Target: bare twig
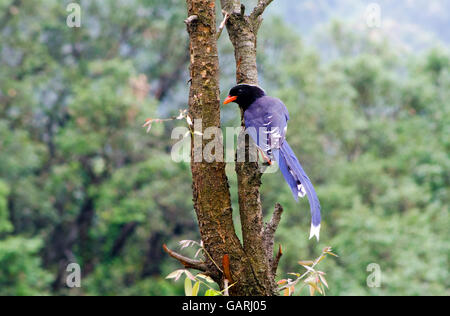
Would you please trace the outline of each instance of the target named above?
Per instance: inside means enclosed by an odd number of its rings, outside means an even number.
[[[184,256],[177,253],[171,250],[164,244],[163,247],[164,251],[165,251],[172,257],[176,259],[182,263],[185,268],[190,268],[205,272],[207,271],[207,266],[205,262],[199,260],[195,260]]]
[[[179,120],[186,119],[187,122],[190,127],[192,125],[190,120],[191,120],[187,113],[188,113],[188,109],[184,109],[179,111],[180,114],[177,116],[173,116],[169,118],[163,119],[155,118],[157,119],[150,118],[146,119],[145,122],[142,127],[146,128],[147,129],[147,133],[149,133],[153,123],[161,123],[175,120]]]
[[[299,276],[293,282],[289,282],[286,286],[279,287],[277,291],[281,291],[285,289],[290,287],[295,286],[304,278],[311,273],[316,273],[318,272],[314,270],[315,266],[319,264],[327,255],[328,254],[333,256],[338,257],[337,255],[331,252],[331,247],[327,247],[325,248],[324,248],[321,255],[313,262],[311,266],[307,267],[304,264],[303,266],[308,269],[307,270],[306,272]]]
[[[244,4],[241,4],[240,9],[240,15],[243,17],[245,14],[245,10],[246,8]]]
[[[219,29],[217,33],[217,39],[219,39],[223,30],[230,15],[229,14],[229,13],[223,10],[222,11],[223,15],[224,13],[224,18],[219,27]]]

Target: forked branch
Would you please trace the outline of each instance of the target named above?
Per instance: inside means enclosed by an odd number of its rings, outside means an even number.
[[[274,239],[276,231],[280,222],[282,213],[283,213],[283,208],[278,202],[275,206],[275,209],[271,219],[265,226],[264,231],[264,244],[267,258],[271,268],[272,275],[275,276],[279,261],[282,255],[281,244],[279,247],[277,255],[274,260],[273,255]]]
[[[264,235],[266,247],[268,253],[272,253],[273,249],[274,239],[275,233],[281,220],[281,216],[283,212],[283,207],[278,203],[276,203],[275,207],[274,212],[271,219],[268,223],[266,223],[264,230]]]

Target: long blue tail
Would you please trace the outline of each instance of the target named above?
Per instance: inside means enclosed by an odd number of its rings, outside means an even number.
[[[279,151],[278,150],[273,152],[275,158],[278,162],[281,171],[286,181],[289,185],[296,201],[298,201],[298,196],[303,197],[307,195],[309,201],[312,220],[310,235],[310,240],[314,235],[319,240],[321,216],[320,212],[321,208],[320,203],[314,188],[309,178],[302,167],[288,143],[284,141]]]

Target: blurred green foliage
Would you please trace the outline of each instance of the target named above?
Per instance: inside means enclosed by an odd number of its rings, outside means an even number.
[[[332,245],[341,258],[324,262],[323,270],[329,272],[330,295],[449,295],[449,183],[450,167],[449,146],[450,106],[448,102],[450,87],[450,55],[447,49],[437,48],[419,56],[407,55],[388,46],[385,42],[369,41],[362,34],[360,39],[349,30],[341,29],[339,38],[335,34],[336,24],[331,26],[329,42],[338,53],[337,58],[327,62],[318,62],[318,55],[307,47],[287,29],[279,26],[282,21],[276,21],[271,25],[265,25],[261,42],[262,58],[260,66],[264,73],[265,83],[277,86],[269,91],[285,101],[291,113],[291,119],[287,137],[316,184],[324,215],[320,246]],[[299,227],[299,223],[308,223],[307,202],[301,204],[303,210],[299,212],[281,178],[276,181],[267,175],[263,181],[263,193],[266,210],[278,200],[286,209],[277,240],[284,246],[285,256],[282,261],[284,271],[296,271],[295,258],[313,258],[315,249],[305,238],[299,238],[299,230],[306,237],[306,228]],[[365,282],[369,274],[365,268],[371,263],[379,264],[382,274],[382,288],[369,288]],[[281,46],[271,40],[281,33],[286,39]]]
[[[170,133],[176,123],[154,126],[148,136],[141,127],[146,117],[167,116],[187,106],[187,38],[183,21],[185,14],[184,1],[151,0],[82,2],[82,28],[70,29],[65,25],[67,1],[0,1],[0,295],[183,295],[184,285],[165,280],[165,276],[180,267],[162,252],[161,245],[166,243],[174,248],[179,239],[199,239],[192,203],[189,164],[172,162]],[[423,54],[410,54],[391,43],[336,22],[329,26],[319,51],[304,43],[295,31],[279,17],[265,20],[260,32],[258,59],[262,84],[269,93],[282,99],[289,108],[291,118],[287,137],[315,185],[323,207],[323,224],[320,244],[308,240],[309,216],[307,200],[296,204],[280,174],[264,175],[262,191],[263,205],[268,217],[276,201],[286,209],[275,240],[283,246],[279,277],[299,270],[297,260],[315,258],[325,246],[332,246],[340,258],[323,262],[331,295],[450,295],[449,260],[450,114],[450,54],[447,48],[439,46]],[[65,286],[65,268],[69,262],[78,262],[82,268],[82,288],[70,289]],[[366,282],[369,263],[379,264],[382,274],[381,288],[369,288]],[[226,35],[219,41],[222,64],[234,58]],[[223,113],[224,126],[238,126],[238,109],[229,107]],[[238,209],[233,165],[228,168],[234,209]],[[230,67],[222,67],[225,94],[234,79]],[[323,58],[323,50],[333,51],[333,58]]]

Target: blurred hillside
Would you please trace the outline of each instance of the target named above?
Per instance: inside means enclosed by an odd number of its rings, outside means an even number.
[[[284,0],[278,3],[270,14],[276,14],[281,16],[290,24],[303,35],[309,38],[319,31],[331,20],[340,20],[358,29],[366,28],[366,10],[369,4],[379,4],[381,11],[381,31],[395,40],[413,49],[423,50],[426,46],[436,42],[450,43],[450,8],[450,2],[437,0],[399,0],[395,1],[387,0],[370,1],[366,0],[314,0],[288,1]]]

